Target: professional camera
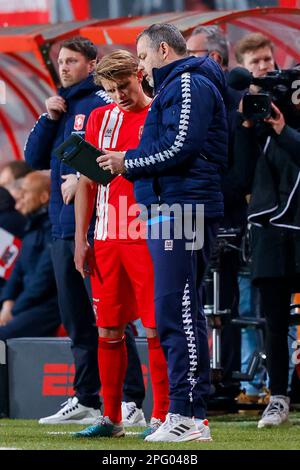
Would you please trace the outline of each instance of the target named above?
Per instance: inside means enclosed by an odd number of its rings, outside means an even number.
[[[296,68],[283,70],[276,70],[269,72],[264,76],[255,78],[247,69],[240,67],[235,67],[229,74],[228,81],[228,85],[237,90],[245,90],[252,84],[260,87],[261,91],[256,94],[246,93],[243,99],[243,114],[246,119],[257,120],[267,118],[272,115],[272,102],[280,109],[283,114],[287,116],[293,114],[296,109],[292,102],[292,95],[295,91],[293,84],[295,81],[300,79],[300,70]]]

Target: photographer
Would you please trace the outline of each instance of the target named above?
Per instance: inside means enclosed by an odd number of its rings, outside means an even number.
[[[274,137],[279,145],[283,148],[288,151],[292,159],[296,165],[300,166],[300,153],[299,155],[300,135],[299,128],[297,125],[297,130],[290,126],[286,124],[285,119],[283,114],[273,103],[272,106],[273,111],[271,117],[264,120],[271,125],[276,134]],[[299,102],[294,105],[296,115],[299,110],[299,117],[295,115],[295,121],[298,117],[298,123],[300,126],[300,97]],[[300,76],[300,69],[299,71],[299,78]]]
[[[300,141],[300,114],[291,100],[291,94],[281,95],[275,86],[272,91],[272,101],[276,100],[277,106],[272,102],[272,115],[259,120],[247,118],[240,114],[236,132],[235,149],[236,166],[235,171],[246,195],[251,193],[248,219],[254,226],[252,230],[252,280],[259,288],[261,299],[261,310],[266,319],[266,338],[267,368],[269,373],[271,394],[270,402],[258,424],[259,428],[279,425],[287,421],[289,410],[289,399],[287,395],[288,384],[289,356],[287,337],[288,333],[291,293],[300,288],[300,180],[299,157],[297,147]],[[242,65],[252,72],[254,78],[263,77],[274,69],[273,46],[263,35],[254,34],[242,39],[237,45],[237,58]],[[260,90],[253,87],[252,92],[256,93]],[[290,82],[287,92],[293,88]],[[265,44],[258,42],[265,38]],[[239,110],[245,112],[245,106]],[[261,81],[262,87],[265,82]]]

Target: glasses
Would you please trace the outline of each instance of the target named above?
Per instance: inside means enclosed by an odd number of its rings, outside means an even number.
[[[207,53],[210,51],[206,50],[191,50],[187,49],[188,56],[189,55],[193,55],[201,53]]]

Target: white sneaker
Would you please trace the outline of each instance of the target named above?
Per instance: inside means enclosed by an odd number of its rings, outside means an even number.
[[[199,432],[201,432],[201,437],[198,438],[197,441],[207,442],[211,442],[212,440],[211,434],[210,432],[209,423],[207,419],[202,420],[200,419],[195,419],[195,423],[197,427]]]
[[[263,413],[262,417],[258,423],[258,428],[261,428],[271,426],[277,426],[283,423],[288,421],[289,407],[290,401],[289,397],[281,395],[271,395],[269,403],[267,407]]]
[[[137,408],[137,405],[133,402],[122,402],[122,420],[123,426],[127,427],[136,426],[146,426],[146,422],[143,411],[142,409]]]
[[[100,410],[84,406],[80,404],[77,397],[70,398],[60,406],[62,407],[56,414],[40,419],[38,424],[93,424],[97,418],[101,415]]]
[[[168,413],[165,422],[153,433],[145,437],[145,441],[154,441],[175,442],[192,441],[197,440],[203,436],[203,431],[198,429],[193,418],[183,416],[178,414]]]

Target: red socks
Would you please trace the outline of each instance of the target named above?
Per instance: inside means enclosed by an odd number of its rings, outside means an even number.
[[[104,407],[103,415],[108,416],[113,423],[120,423],[122,420],[121,407],[123,384],[127,367],[127,352],[125,340],[125,336],[117,339],[105,338],[98,338],[98,355],[99,371],[102,388]]]
[[[148,343],[149,359],[150,374],[152,386],[153,398],[153,407],[152,416],[164,422],[169,406],[169,387],[167,371],[167,364],[158,336],[151,338],[147,338]]]
[[[100,378],[101,379],[104,408],[103,416],[108,416],[113,423],[120,423],[122,419],[121,411],[121,407],[123,384],[127,367],[127,353],[125,337],[116,339],[99,338],[98,343],[98,357]],[[152,417],[159,419],[163,422],[168,411],[169,403],[169,389],[167,371],[167,365],[165,357],[159,341],[158,337],[147,338],[149,354],[149,363],[152,386],[153,398],[153,406]]]

